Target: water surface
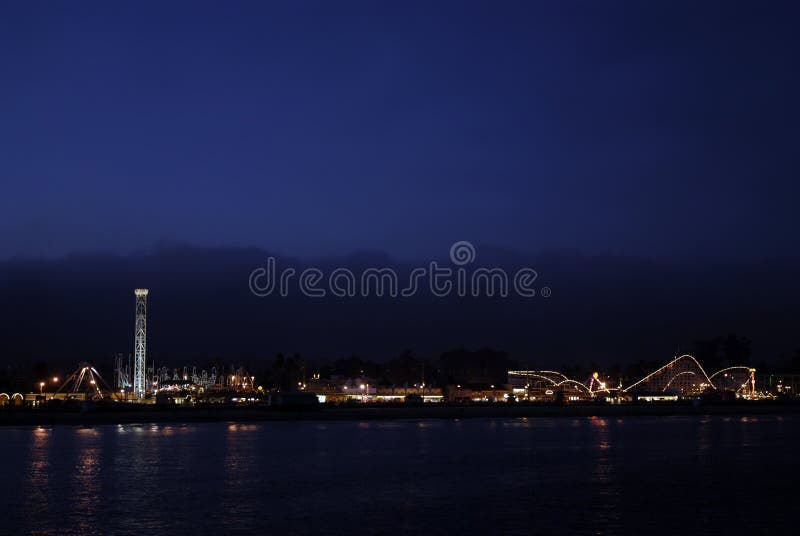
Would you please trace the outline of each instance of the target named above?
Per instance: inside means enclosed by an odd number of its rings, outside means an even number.
[[[216,423],[30,427],[0,428],[1,532],[11,534],[63,535],[68,534],[313,534],[652,534],[744,532],[759,534],[772,527],[788,528],[795,513],[796,458],[800,444],[800,417],[771,415],[754,417],[667,417],[422,420],[379,422],[267,422],[255,424]]]

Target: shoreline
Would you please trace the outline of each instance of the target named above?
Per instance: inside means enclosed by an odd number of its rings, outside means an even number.
[[[370,421],[408,419],[416,420],[490,418],[507,419],[526,418],[629,417],[649,416],[658,417],[681,416],[750,416],[800,413],[800,404],[774,403],[742,403],[698,406],[687,404],[618,405],[514,406],[468,406],[354,407],[339,407],[295,410],[255,407],[152,408],[132,410],[119,410],[79,412],[38,410],[7,410],[0,412],[0,426],[41,425],[81,425],[104,424],[160,423],[301,421]]]

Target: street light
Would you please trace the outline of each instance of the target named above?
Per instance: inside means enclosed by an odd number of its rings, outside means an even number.
[[[44,383],[43,381],[39,383],[40,389],[40,395],[42,394],[44,385],[45,385],[45,381]]]

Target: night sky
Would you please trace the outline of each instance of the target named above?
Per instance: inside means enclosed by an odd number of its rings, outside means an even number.
[[[0,323],[10,328],[0,339],[0,360],[105,357],[132,350],[134,287],[151,288],[152,354],[158,359],[253,355],[300,351],[330,357],[357,353],[380,360],[409,347],[432,355],[450,348],[491,346],[538,363],[662,359],[698,340],[734,333],[753,339],[753,361],[786,359],[800,344],[795,329],[800,316],[798,141],[800,78],[796,4],[789,2],[672,1],[432,2],[14,2],[0,5]],[[273,252],[289,263],[383,263],[403,268],[442,257],[457,239],[477,244],[479,261],[534,266],[554,293],[549,302],[442,301],[317,303],[256,299],[247,292],[247,275]]]
[[[407,259],[443,254],[451,242],[462,239],[528,252],[563,248],[590,253],[697,259],[797,257],[797,161],[799,76],[797,66],[796,10],[789,2],[586,2],[318,2],[212,2],[5,2],[0,10],[0,257],[33,256],[56,257],[77,250],[128,252],[165,241],[211,246],[257,246],[299,256],[338,255],[361,249],[377,249]]]

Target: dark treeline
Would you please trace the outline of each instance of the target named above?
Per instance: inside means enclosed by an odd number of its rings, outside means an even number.
[[[406,350],[388,361],[381,362],[354,355],[331,360],[306,358],[300,353],[279,353],[272,358],[248,359],[237,361],[227,361],[216,359],[203,363],[188,363],[178,362],[166,364],[169,368],[174,367],[180,369],[186,365],[209,370],[214,366],[221,375],[241,367],[256,377],[256,383],[268,389],[293,390],[314,379],[327,379],[338,377],[354,380],[360,378],[374,379],[379,385],[409,386],[423,384],[434,386],[449,378],[442,372],[441,359],[420,357],[410,350]],[[26,391],[37,390],[40,382],[45,381],[49,389],[53,378],[65,379],[72,371],[56,364],[38,361],[31,366],[18,365],[6,365],[0,368],[0,391]],[[471,352],[460,348],[445,353],[442,357],[454,359],[456,363],[469,363],[479,361],[484,364],[484,368],[493,367],[498,370],[508,370],[507,354],[487,349]],[[107,382],[111,383],[111,359],[106,363],[96,363]]]
[[[378,385],[404,387],[418,385],[439,386],[458,383],[501,384],[505,382],[504,373],[514,369],[542,369],[539,364],[514,359],[506,352],[484,348],[479,350],[454,349],[433,357],[420,356],[410,349],[401,352],[387,361],[379,361],[356,355],[347,356],[332,360],[307,357],[300,353],[279,353],[272,357],[226,360],[218,359],[194,363],[175,362],[160,364],[181,369],[186,366],[209,370],[214,366],[221,375],[241,367],[256,377],[256,384],[268,389],[293,390],[312,381],[324,381],[335,377],[352,380],[369,378]],[[756,367],[759,374],[800,374],[800,349],[796,350],[789,360],[777,363],[753,362],[750,339],[735,333],[695,342],[690,349],[679,349],[678,354],[688,353],[695,356],[709,374],[726,366],[747,365]],[[25,392],[38,390],[40,382],[45,381],[48,390],[56,377],[60,383],[74,370],[66,368],[62,364],[38,361],[31,365],[20,363],[3,365],[0,369],[0,392]],[[668,359],[660,360],[640,360],[632,363],[604,365],[594,362],[575,364],[562,367],[559,371],[573,379],[585,382],[596,371],[614,386],[628,385],[664,365]],[[95,362],[109,384],[112,376],[112,360]]]
[[[404,386],[424,383],[437,384],[440,379],[439,361],[418,357],[411,350],[407,350],[387,362],[377,362],[358,356],[349,356],[330,361],[306,360],[299,352],[290,356],[281,353],[269,362],[256,364],[252,369],[256,376],[261,378],[257,383],[265,387],[284,390],[291,390],[316,378],[327,379],[338,377],[354,380],[360,378],[372,378],[381,385],[391,385]]]

